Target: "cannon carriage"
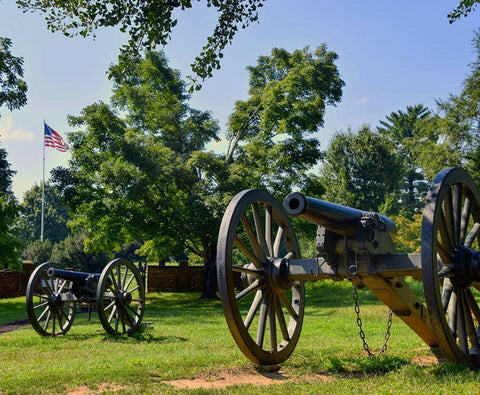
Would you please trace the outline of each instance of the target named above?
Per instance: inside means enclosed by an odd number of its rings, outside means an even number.
[[[145,299],[144,280],[138,268],[131,262],[124,259],[115,259],[106,265],[101,273],[88,273],[63,269],[52,263],[47,262],[40,265],[34,270],[29,279],[26,292],[26,301],[28,317],[33,328],[42,336],[54,336],[66,334],[73,324],[77,310],[77,305],[84,305],[88,306],[89,315],[92,307],[96,308],[101,323],[106,332],[113,335],[123,334],[132,335],[140,328],[145,306]]]
[[[421,254],[396,253],[393,241],[396,233],[395,224],[388,217],[335,204],[309,197],[297,192],[289,194],[282,205],[265,190],[247,190],[240,193],[231,201],[223,217],[218,240],[217,273],[220,296],[227,323],[234,339],[242,352],[255,363],[261,365],[277,364],[286,360],[294,350],[299,338],[304,317],[305,293],[304,282],[330,279],[338,281],[349,280],[356,286],[366,286],[425,342],[449,361],[463,363],[476,367],[480,367],[480,292],[480,256],[479,245],[480,223],[480,193],[469,174],[460,168],[447,168],[437,174],[426,197],[422,223]],[[296,216],[318,225],[315,257],[303,258],[289,216]],[[406,281],[407,276],[423,283],[423,295],[416,294]]]

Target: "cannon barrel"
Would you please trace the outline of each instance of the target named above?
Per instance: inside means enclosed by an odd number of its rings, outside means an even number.
[[[319,199],[306,196],[299,192],[292,192],[284,199],[284,207],[287,213],[292,216],[297,216],[315,224],[320,225],[338,234],[345,236],[355,236],[358,230],[358,223],[361,218],[372,213],[341,205],[332,203]],[[381,214],[377,214],[380,219],[385,225],[385,229],[392,239],[396,233],[396,227],[393,221],[389,218]]]
[[[95,277],[98,279],[100,278],[100,274],[94,274],[85,272],[81,272],[54,268],[49,268],[47,272],[48,277],[54,276],[66,280],[75,282],[76,281],[83,281],[90,277]]]

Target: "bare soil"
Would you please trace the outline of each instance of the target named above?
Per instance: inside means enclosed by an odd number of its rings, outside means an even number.
[[[112,383],[104,383],[99,385],[95,389],[84,386],[80,386],[70,390],[67,393],[67,395],[90,395],[99,394],[107,391],[110,392],[115,392],[127,388],[127,386],[123,385],[119,385]]]
[[[24,319],[26,320],[21,320],[6,324],[0,325],[0,333],[4,333],[13,331],[24,328],[30,325],[30,323],[28,319]]]

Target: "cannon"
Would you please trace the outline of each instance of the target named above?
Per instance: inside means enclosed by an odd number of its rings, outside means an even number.
[[[222,220],[218,240],[217,274],[220,297],[228,326],[235,341],[241,350],[250,360],[259,365],[276,365],[286,360],[293,353],[299,338],[304,317],[305,293],[304,282],[330,279],[338,281],[349,280],[356,286],[367,287],[404,322],[442,359],[475,367],[480,367],[480,292],[480,253],[479,242],[480,220],[480,193],[469,174],[461,168],[447,168],[437,174],[427,194],[423,213],[421,237],[421,253],[397,253],[393,242],[396,232],[395,224],[388,217],[327,202],[295,192],[285,198],[283,206],[265,190],[246,190],[235,196],[228,206]],[[317,225],[316,244],[316,256],[303,259],[289,216],[299,217]],[[410,285],[414,280],[423,282],[423,294],[417,294]]]
[[[43,336],[56,336],[66,334],[72,326],[76,313],[78,304],[86,305],[90,314],[91,308],[95,307],[102,325],[106,332],[113,335],[125,334],[132,335],[140,328],[145,308],[145,299],[144,280],[138,268],[131,262],[124,259],[115,259],[106,265],[101,273],[88,273],[63,269],[52,263],[48,262],[41,264],[34,270],[29,279],[26,292],[26,303],[29,320],[36,332]]]

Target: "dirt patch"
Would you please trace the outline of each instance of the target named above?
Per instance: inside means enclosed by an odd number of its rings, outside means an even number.
[[[419,356],[412,359],[412,361],[421,366],[426,366],[438,364],[439,362],[436,356],[434,355],[429,355],[425,356]]]
[[[281,372],[266,372],[244,371],[233,372],[231,371],[226,371],[222,372],[217,372],[211,375],[192,379],[183,379],[167,381],[162,382],[171,385],[179,389],[194,389],[198,388],[209,389],[215,389],[224,388],[235,385],[249,385],[260,386],[282,384],[288,382],[304,381],[311,382],[321,382],[333,380],[331,376],[318,374],[319,375],[311,375],[300,378],[302,379],[289,377]]]
[[[13,331],[24,328],[30,325],[30,323],[28,319],[24,319],[26,320],[22,320],[16,321],[12,323],[4,324],[0,325],[0,333],[5,333]]]
[[[129,387],[111,383],[104,383],[96,386],[96,388],[89,388],[86,386],[80,386],[70,390],[67,393],[67,395],[90,395],[99,394],[107,391],[112,392],[118,391]]]

